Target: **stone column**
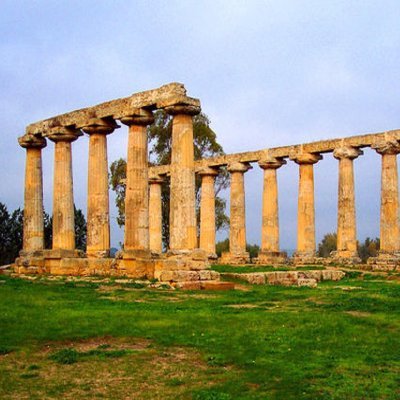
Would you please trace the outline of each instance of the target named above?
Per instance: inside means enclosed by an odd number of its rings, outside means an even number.
[[[18,139],[20,146],[26,149],[25,187],[24,200],[23,238],[23,253],[28,254],[31,252],[42,251],[44,247],[44,231],[43,208],[43,187],[42,164],[42,159],[41,152],[42,148],[46,147],[46,140],[42,137],[38,137],[31,135],[25,135]]]
[[[89,257],[109,257],[110,251],[110,227],[109,204],[108,175],[107,140],[106,136],[114,131],[118,126],[113,119],[97,119],[95,118],[90,120],[86,126],[82,127],[82,130],[89,135],[88,183],[87,216],[87,248],[86,252]]]
[[[162,189],[162,185],[164,181],[160,176],[153,176],[149,178],[149,184],[150,188],[149,193],[149,236],[150,250],[155,253],[162,253]]]
[[[287,162],[281,158],[268,156],[259,161],[259,166],[264,170],[263,189],[262,220],[261,249],[257,261],[258,264],[281,264],[286,262],[287,254],[280,251],[279,240],[279,220],[278,197],[277,170],[279,168]]]
[[[314,180],[313,165],[323,158],[321,155],[314,153],[304,153],[302,152],[289,157],[299,165],[299,183],[298,206],[297,244],[297,250],[294,255],[294,261],[296,264],[315,263],[316,253],[315,228],[314,184]]]
[[[172,150],[170,172],[171,176],[170,191],[170,251],[192,250],[198,247],[197,242],[195,200],[195,186],[194,153],[193,126],[192,116],[200,113],[200,108],[195,106],[183,106],[178,105],[166,107],[166,111],[173,116],[172,137]]]
[[[148,144],[146,126],[154,122],[153,113],[145,110],[139,110],[136,114],[130,116],[126,116],[120,119],[122,123],[129,126],[127,165],[126,194],[125,199],[125,227],[124,250],[124,258],[140,256],[150,257],[149,242],[149,205],[148,182]]]
[[[389,140],[372,146],[381,156],[381,198],[380,221],[380,242],[379,261],[382,263],[385,258],[388,264],[394,264],[399,265],[400,261],[400,237],[399,214],[398,179],[397,156],[400,152],[400,144],[395,140]]]
[[[228,253],[223,253],[221,259],[221,263],[234,264],[244,264],[250,262],[249,254],[246,250],[246,233],[245,210],[245,198],[244,177],[244,173],[252,168],[248,163],[236,162],[229,165],[227,169],[231,174],[230,203],[230,244]]]
[[[205,167],[197,173],[201,176],[201,192],[200,215],[200,248],[207,252],[210,258],[217,258],[215,244],[216,228],[215,205],[215,190],[214,186],[216,177],[219,173],[215,168]]]
[[[71,143],[83,134],[79,131],[63,127],[61,127],[52,132],[47,134],[48,138],[55,143],[54,172],[53,195],[53,250],[60,250],[75,251],[74,209],[73,190],[72,164]]]
[[[356,223],[355,195],[354,188],[354,179],[353,160],[364,153],[357,148],[346,146],[335,149],[333,153],[334,157],[339,160],[338,206],[338,216],[337,239],[337,250],[330,255],[336,260],[341,263],[353,264],[361,261],[358,256],[357,246]]]

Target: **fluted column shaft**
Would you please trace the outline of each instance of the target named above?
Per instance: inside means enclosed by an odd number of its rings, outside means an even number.
[[[43,138],[37,138],[33,136],[24,136],[19,139],[19,144],[26,149],[25,187],[24,198],[23,240],[23,250],[27,252],[44,250],[44,231],[43,208],[43,191],[42,160],[41,151],[46,145],[46,140]]]
[[[295,255],[311,257],[315,256],[316,245],[315,236],[315,216],[314,193],[314,179],[313,164],[322,159],[322,155],[311,153],[301,153],[290,157],[293,160],[299,165],[299,182],[298,205],[297,245],[297,251]]]
[[[195,186],[194,153],[193,124],[192,116],[200,112],[199,107],[179,106],[167,107],[166,111],[173,115],[172,138],[172,147],[170,177],[170,250],[189,250],[197,248],[196,217],[195,204]]]
[[[78,132],[70,130],[66,128],[61,128],[57,132],[48,135],[49,139],[55,142],[54,165],[53,202],[53,241],[52,246],[53,250],[59,249],[70,250],[75,250],[75,244],[74,208],[73,189],[72,164],[71,143],[79,136]]]
[[[260,167],[264,170],[263,189],[262,218],[261,252],[279,252],[279,220],[278,197],[277,169],[286,164],[286,160],[269,157],[259,162]]]
[[[113,120],[99,119],[92,119],[82,130],[89,135],[88,183],[87,216],[87,248],[86,252],[89,257],[105,257],[109,256],[110,248],[110,227],[109,204],[108,171],[107,142],[107,134],[112,133],[117,126]]]
[[[337,249],[336,256],[342,258],[358,257],[357,246],[356,221],[355,196],[354,185],[354,177],[353,160],[363,153],[359,149],[347,146],[335,149],[333,153],[334,157],[339,160],[338,202],[338,214],[337,237]]]
[[[140,250],[149,250],[149,205],[148,182],[148,146],[146,126],[152,123],[154,119],[152,113],[148,111],[142,110],[136,115],[122,118],[121,122],[129,126],[127,165],[127,173],[125,203],[125,228],[124,249],[126,252]]]
[[[162,253],[162,186],[163,180],[158,177],[151,177],[149,180],[149,184],[150,188],[149,193],[149,235],[150,251],[157,253]]]
[[[229,248],[230,252],[235,254],[246,253],[246,230],[245,207],[244,173],[253,167],[245,163],[241,163],[237,162],[228,166],[228,170],[231,174],[230,195],[230,246]]]
[[[397,154],[400,153],[400,144],[396,141],[388,141],[373,147],[381,156],[381,198],[380,221],[380,253],[400,253],[400,238],[399,215],[398,179],[397,158]]]
[[[201,192],[200,215],[200,248],[204,250],[209,254],[214,255],[216,250],[215,245],[216,227],[215,204],[215,190],[214,185],[216,176],[219,174],[217,170],[207,167],[202,170],[198,173],[201,177]]]

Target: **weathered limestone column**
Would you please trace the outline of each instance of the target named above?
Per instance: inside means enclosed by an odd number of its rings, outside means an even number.
[[[321,155],[316,153],[302,153],[290,155],[290,159],[296,162],[299,166],[299,183],[298,206],[297,244],[297,250],[293,256],[295,264],[316,263],[315,217],[314,194],[314,180],[313,165],[323,158]]]
[[[150,250],[155,253],[162,253],[162,197],[161,199],[162,191],[162,185],[164,181],[160,176],[153,176],[149,178],[149,236]]]
[[[258,264],[281,264],[286,262],[287,254],[280,251],[279,240],[279,220],[278,197],[277,170],[279,168],[287,162],[283,159],[269,156],[259,161],[259,166],[264,170],[263,189],[262,218],[262,226],[261,249],[257,261]]]
[[[44,138],[31,135],[25,135],[18,139],[20,146],[26,149],[25,187],[24,200],[23,238],[23,253],[28,254],[32,252],[42,251],[44,247],[44,231],[43,208],[43,187],[42,160],[41,151],[47,144]]]
[[[53,237],[52,250],[75,250],[74,210],[73,189],[72,164],[71,143],[81,136],[81,132],[76,130],[61,127],[46,136],[55,143],[54,172],[53,195]]]
[[[230,203],[230,241],[229,252],[222,254],[221,261],[222,263],[233,264],[244,264],[250,262],[249,254],[246,250],[246,232],[245,209],[245,199],[244,176],[245,172],[252,168],[248,163],[236,162],[229,165],[227,169],[231,174]]]
[[[353,160],[364,153],[360,149],[348,146],[335,149],[333,153],[334,157],[339,160],[338,206],[338,216],[337,239],[337,251],[331,253],[331,257],[341,263],[354,264],[360,262],[357,249],[356,218],[354,182],[354,177]]]
[[[126,196],[125,197],[125,226],[124,249],[124,257],[128,258],[132,256],[150,256],[149,239],[149,210],[148,177],[148,144],[146,126],[154,122],[152,111],[139,110],[136,114],[130,116],[126,116],[120,119],[122,123],[129,126],[127,165]]]
[[[109,257],[110,251],[110,227],[109,204],[108,175],[107,140],[106,136],[114,131],[118,126],[113,119],[91,119],[86,126],[82,127],[82,130],[89,135],[88,185],[87,214],[87,248],[86,252],[89,257]]]
[[[400,144],[395,140],[390,138],[386,141],[372,146],[381,156],[381,197],[380,220],[380,248],[378,257],[369,259],[368,264],[376,264],[373,269],[388,270],[392,270],[400,267],[400,237],[399,214],[398,177],[397,160],[397,156],[400,152]]]
[[[214,186],[216,177],[219,173],[215,168],[206,167],[197,173],[201,176],[201,192],[200,215],[200,248],[207,252],[210,258],[217,258],[215,245],[216,227],[215,204],[215,190]]]
[[[195,203],[195,186],[194,153],[193,126],[192,116],[200,113],[200,107],[184,105],[168,106],[165,110],[173,116],[172,139],[172,149],[170,173],[171,177],[170,190],[170,250],[174,251],[185,250],[191,250],[197,248],[196,218]]]

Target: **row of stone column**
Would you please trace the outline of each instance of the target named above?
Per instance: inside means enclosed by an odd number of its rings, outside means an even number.
[[[27,253],[44,250],[42,160],[41,151],[46,145],[46,137],[55,143],[54,162],[53,210],[53,234],[52,251],[62,251],[61,257],[77,255],[75,247],[74,211],[71,144],[84,132],[89,135],[88,188],[87,211],[87,257],[108,257],[110,249],[110,226],[107,147],[107,136],[120,126],[111,118],[94,118],[78,130],[64,127],[54,128],[42,136],[26,135],[18,139],[20,145],[26,149],[26,163],[24,209],[24,236],[23,251]],[[150,248],[161,252],[161,181],[156,179],[149,182],[159,184],[151,186],[149,195],[147,126],[154,121],[152,111],[141,109],[134,114],[120,118],[121,122],[129,126],[127,159],[127,170],[125,206],[124,258],[150,256]],[[171,180],[171,248],[178,250],[197,247],[196,236],[194,177],[193,136],[192,116],[200,111],[199,107],[193,106],[176,105],[165,108],[173,117]],[[149,206],[157,209],[155,214],[149,214]]]
[[[358,263],[356,222],[353,160],[363,153],[360,149],[348,145],[334,150],[333,155],[339,162],[337,241],[337,251],[331,256],[339,262]],[[372,146],[382,157],[381,202],[380,223],[381,253],[399,253],[400,247],[397,157],[400,147],[397,141],[388,141]],[[296,162],[299,166],[298,214],[297,223],[297,250],[293,257],[299,262],[315,262],[316,254],[314,188],[314,164],[322,159],[322,155],[315,153],[298,152],[290,155],[290,159]],[[264,171],[262,214],[261,250],[258,259],[258,263],[283,263],[287,255],[280,250],[279,241],[278,194],[277,177],[277,169],[287,162],[283,159],[268,156],[264,159],[259,161],[259,165]],[[230,208],[230,248],[228,253],[222,255],[222,262],[231,263],[241,263],[250,261],[246,248],[245,201],[244,180],[244,173],[252,167],[248,163],[236,162],[227,167],[231,175]],[[215,217],[213,183],[217,173],[215,169],[207,168],[199,172],[202,177],[201,219],[200,232],[200,247],[209,252],[215,252]]]

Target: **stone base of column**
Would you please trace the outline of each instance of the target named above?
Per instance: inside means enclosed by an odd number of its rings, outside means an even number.
[[[237,253],[227,252],[223,252],[221,256],[218,261],[219,264],[234,265],[241,265],[248,264],[251,262],[249,253],[247,252]]]
[[[360,264],[362,262],[357,252],[351,251],[332,251],[329,258],[325,258],[324,260],[324,264],[329,265],[335,264],[338,265],[344,265],[348,266]]]
[[[87,250],[86,255],[89,258],[109,258],[110,256],[110,250],[92,250]]]
[[[18,259],[16,258],[13,268],[14,272],[18,274],[43,274],[48,273],[45,267],[45,263],[42,250],[34,251],[28,251],[20,250]]]
[[[255,264],[262,265],[283,265],[288,263],[287,253],[285,252],[264,251],[260,251],[257,258],[253,260]]]
[[[316,252],[295,252],[292,257],[292,261],[293,265],[297,266],[310,265],[319,265],[323,264],[323,258],[317,256]]]
[[[379,252],[377,257],[371,257],[367,260],[367,264],[371,267],[373,271],[384,271],[391,272],[395,271],[400,272],[400,252]]]

